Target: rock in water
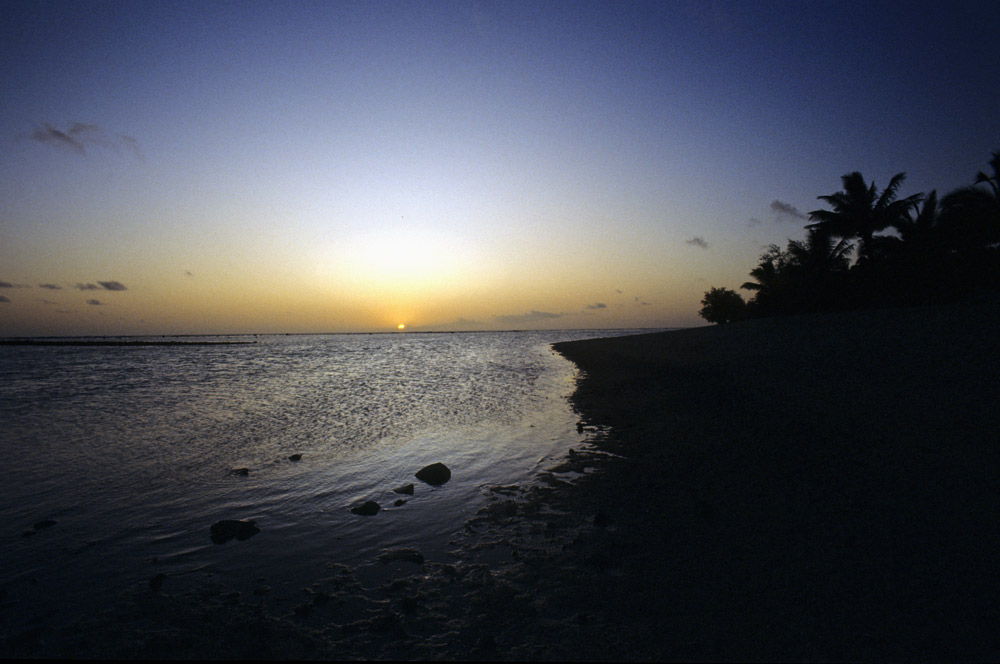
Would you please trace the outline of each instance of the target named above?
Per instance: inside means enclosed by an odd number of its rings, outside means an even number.
[[[409,483],[393,489],[394,493],[401,494],[414,495],[414,483]]]
[[[235,538],[239,541],[244,541],[261,531],[256,527],[254,521],[226,520],[222,520],[211,526],[211,538],[214,544],[223,544]]]
[[[425,467],[418,471],[415,475],[420,480],[432,485],[439,485],[448,481],[451,476],[451,472],[449,468],[442,463],[435,463]]]
[[[230,471],[231,474],[238,476],[247,477],[249,474],[249,468],[235,468]]]
[[[300,461],[302,458],[302,454],[298,453],[289,455],[288,460],[293,462]]]
[[[379,504],[373,501],[366,501],[364,504],[351,508],[352,513],[366,516],[370,516],[376,514],[381,509]]]

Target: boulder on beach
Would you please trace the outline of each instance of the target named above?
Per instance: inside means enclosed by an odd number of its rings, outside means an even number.
[[[300,461],[302,458],[302,454],[300,453],[289,455],[288,460],[293,462]]]
[[[367,501],[361,505],[351,508],[352,513],[365,516],[370,516],[376,514],[381,509],[379,503],[372,501]]]
[[[213,543],[218,544],[223,544],[235,538],[239,541],[244,541],[249,538],[260,532],[254,521],[228,520],[222,520],[212,525],[210,530]]]
[[[235,468],[230,470],[231,475],[246,477],[248,476],[250,472],[248,468],[242,467],[244,468]]]
[[[414,495],[414,483],[409,483],[393,489],[394,493],[401,494]]]
[[[439,462],[424,467],[415,474],[418,479],[432,485],[439,485],[448,481],[451,476],[451,471],[447,466]]]

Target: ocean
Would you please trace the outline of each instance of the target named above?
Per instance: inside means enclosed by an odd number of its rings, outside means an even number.
[[[185,338],[170,341],[251,342],[235,344],[120,346],[0,346],[0,488],[0,617],[5,637],[40,624],[53,627],[71,623],[109,605],[119,593],[164,574],[175,591],[215,582],[242,592],[294,593],[332,563],[357,567],[371,564],[382,550],[414,547],[430,560],[448,560],[449,539],[483,504],[488,487],[529,483],[542,468],[586,441],[568,400],[575,386],[576,367],[550,349],[553,342],[633,333],[637,330],[581,330],[530,332],[252,336]],[[261,531],[249,539],[216,544],[210,539],[210,525],[223,519],[252,520]],[[437,461],[451,468],[451,480],[435,488],[414,478],[415,471]],[[373,500],[384,508],[372,517],[353,514],[351,507]],[[414,495],[395,494],[392,489],[414,482]]]

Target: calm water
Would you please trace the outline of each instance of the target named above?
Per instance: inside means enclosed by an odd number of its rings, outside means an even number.
[[[528,482],[540,468],[582,441],[567,400],[574,387],[575,367],[548,348],[555,341],[624,334],[627,330],[456,334],[261,336],[251,345],[124,347],[0,347],[0,488],[0,616],[8,633],[33,618],[57,625],[106,604],[112,596],[163,571],[175,589],[213,579],[243,590],[264,582],[276,588],[296,588],[321,574],[325,563],[363,564],[390,546],[415,546],[431,559],[447,557],[448,539],[482,504],[482,486]],[[220,519],[254,519],[262,532],[247,541],[215,545],[209,540],[209,525]],[[418,482],[412,473],[437,460],[452,468],[452,480],[438,489]],[[353,515],[348,508],[367,499],[389,507],[371,518]],[[393,508],[393,487],[415,481],[416,492],[405,505]],[[246,478],[230,472],[243,466],[251,471]],[[42,520],[57,521],[52,527],[33,528]]]

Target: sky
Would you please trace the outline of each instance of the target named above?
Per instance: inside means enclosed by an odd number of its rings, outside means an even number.
[[[270,2],[88,2],[3,2],[0,57],[0,336],[274,333],[451,330],[671,327],[699,325],[700,298],[712,285],[738,289],[767,245],[804,237],[805,216],[853,170],[882,187],[896,172],[908,173],[900,195],[969,186],[1000,144],[1000,88],[996,79],[1000,14],[990,2],[778,1],[546,2],[542,1]]]

